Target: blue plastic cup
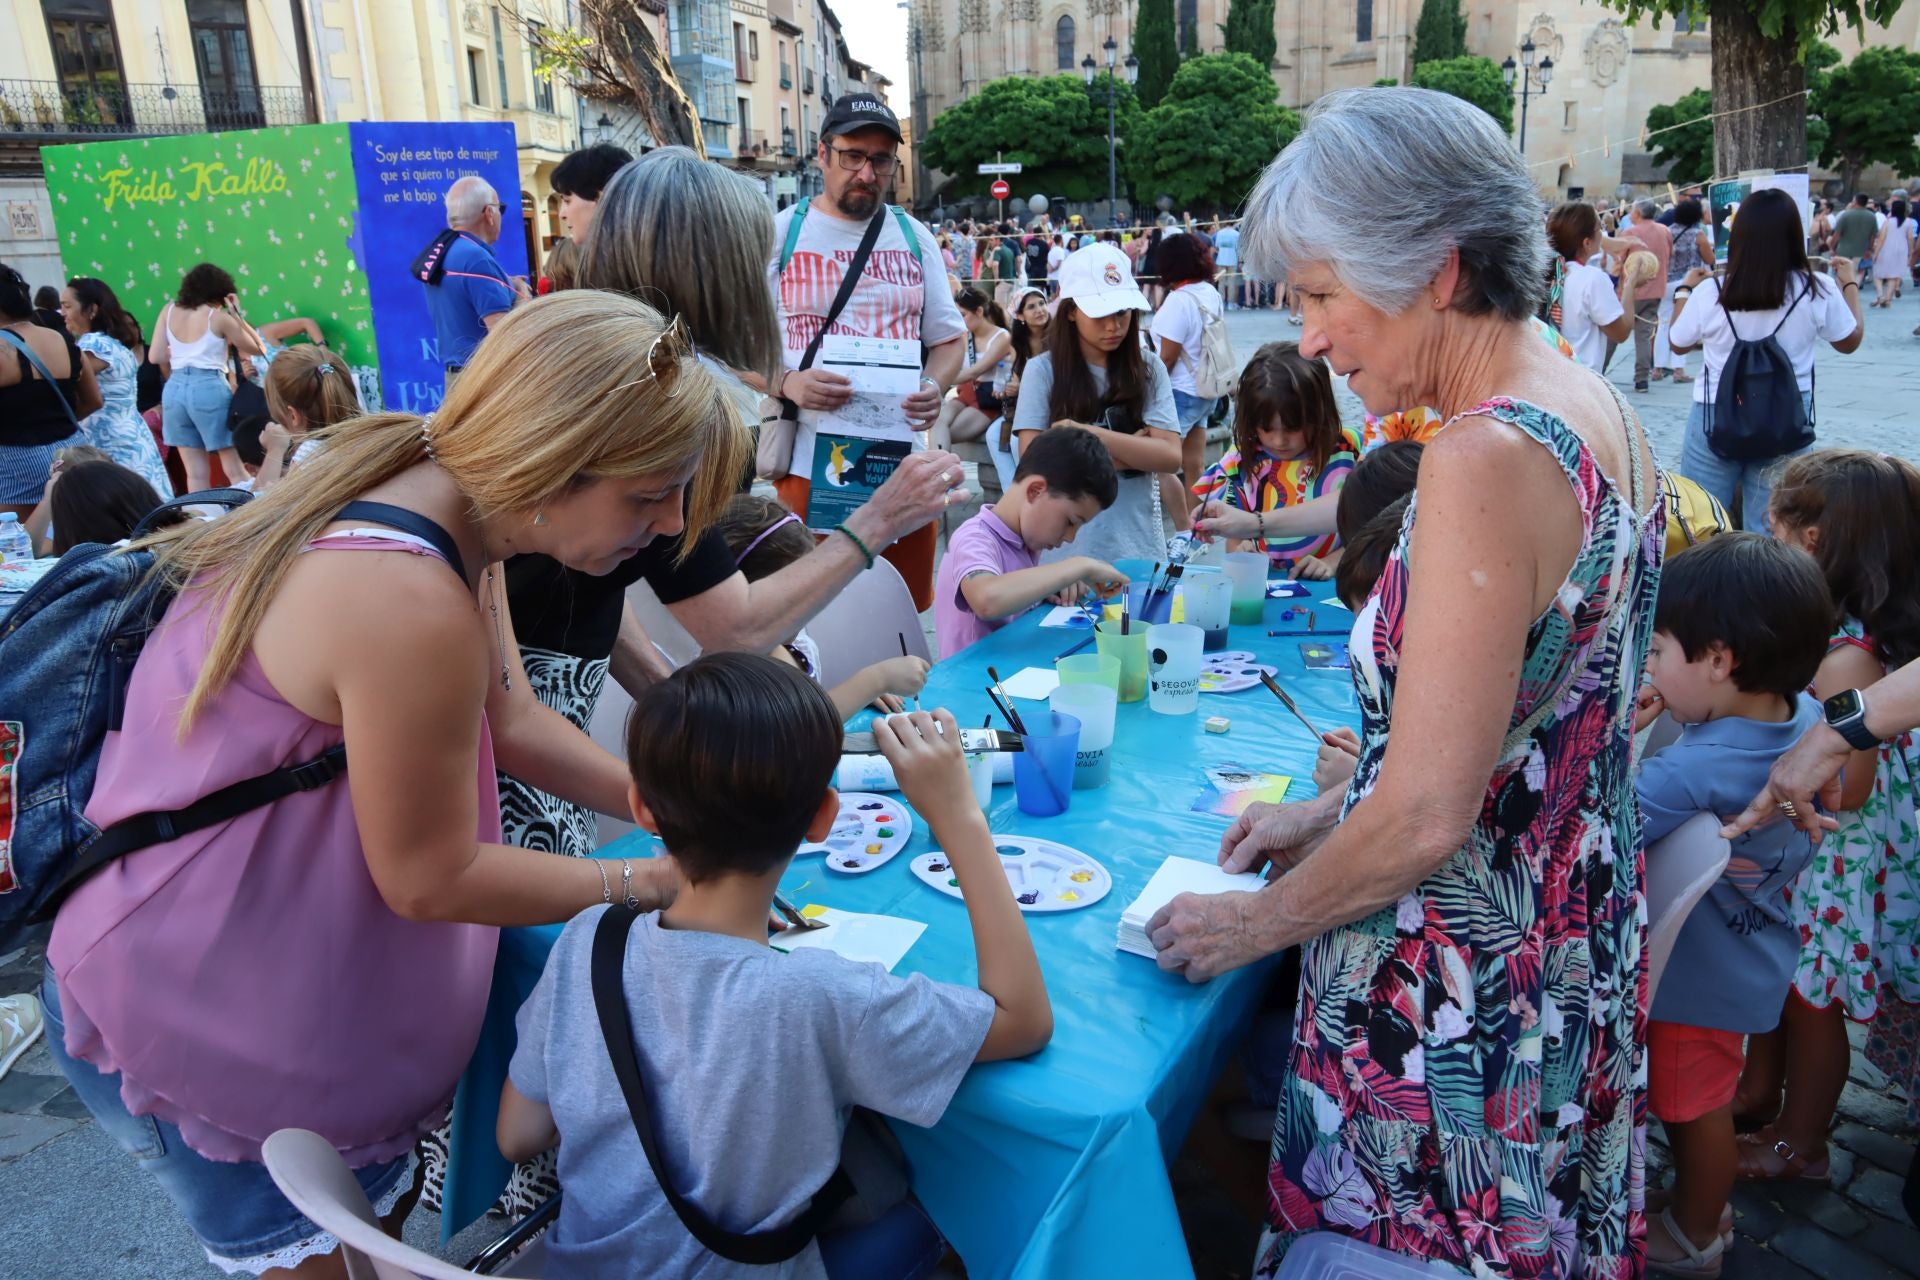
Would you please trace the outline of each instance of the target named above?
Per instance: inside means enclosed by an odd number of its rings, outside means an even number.
[[[1074,716],[1048,711],[1044,717],[1030,712],[1022,717],[1028,731],[1023,736],[1023,750],[1013,755],[1016,802],[1020,812],[1037,817],[1053,816],[1068,810],[1074,781],[1081,722]]]
[[[1169,622],[1174,592],[1170,590],[1163,591],[1155,596],[1150,615],[1147,610],[1146,599],[1149,584],[1144,582],[1131,582],[1126,589],[1133,627],[1137,629],[1145,625]]]

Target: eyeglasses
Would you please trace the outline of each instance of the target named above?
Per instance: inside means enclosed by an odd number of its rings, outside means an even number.
[[[854,149],[829,146],[836,156],[839,167],[848,172],[857,172],[866,165],[871,165],[876,178],[882,178],[892,173],[898,165],[898,155],[890,152],[869,153]]]
[[[677,316],[650,345],[646,356],[647,370],[638,378],[614,387],[616,392],[640,385],[650,380],[656,381],[669,400],[677,394],[682,356],[698,354],[690,333],[681,317]]]

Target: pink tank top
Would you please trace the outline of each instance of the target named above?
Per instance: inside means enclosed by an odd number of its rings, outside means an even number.
[[[259,1161],[261,1141],[280,1128],[305,1127],[326,1136],[354,1167],[396,1158],[440,1122],[477,1039],[488,995],[498,933],[493,927],[407,921],[385,905],[366,865],[351,806],[348,777],[126,858],[102,870],[67,900],[58,915],[47,954],[64,1002],[67,1050],[106,1073],[120,1072],[122,1100],[134,1115],[152,1114],[177,1126],[192,1149],[216,1161]],[[274,691],[251,650],[184,741],[176,740],[177,713],[209,651],[205,597],[191,588],[178,596],[142,653],[131,680],[122,728],[107,737],[87,818],[101,827],[138,812],[181,807],[218,788],[278,766],[308,760],[343,740],[342,729],[304,716]],[[483,718],[477,777],[479,842],[502,839],[493,755]],[[312,543],[315,550],[435,553],[405,539],[363,536]]]

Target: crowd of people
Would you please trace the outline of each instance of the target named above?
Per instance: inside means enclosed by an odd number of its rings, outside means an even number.
[[[413,264],[447,378],[434,413],[371,412],[311,321],[252,326],[227,270],[195,265],[145,334],[101,280],[70,280],[50,326],[18,272],[0,266],[0,499],[50,556],[129,539],[170,593],[81,804],[91,829],[189,806],[212,790],[344,748],[345,776],[134,851],[98,870],[59,905],[40,993],[0,1007],[0,1064],[39,1033],[87,1108],[157,1181],[219,1268],[238,1275],[344,1276],[339,1244],[275,1189],[260,1144],[278,1128],[311,1128],[336,1146],[388,1228],[440,1194],[448,1103],[480,1030],[500,928],[569,922],[524,1008],[497,1131],[515,1213],[563,1188],[549,1275],[747,1274],[690,1231],[681,1202],[742,1233],[793,1222],[838,1165],[852,1106],[932,1126],[973,1064],[1039,1053],[1054,1033],[1046,976],[997,860],[948,712],[912,710],[929,664],[904,652],[827,686],[808,622],[859,574],[889,560],[948,657],[1041,605],[1107,597],[1128,584],[1120,563],[1217,540],[1333,589],[1348,608],[1359,727],[1324,736],[1310,800],[1248,808],[1219,842],[1223,867],[1267,872],[1261,892],[1174,898],[1147,926],[1161,968],[1195,983],[1291,951],[1285,1039],[1249,1035],[1248,1070],[1274,1109],[1258,1275],[1272,1276],[1301,1235],[1326,1230],[1484,1275],[1719,1275],[1734,1179],[1820,1179],[1849,1058],[1846,1019],[1872,1022],[1871,1055],[1920,1100],[1920,469],[1888,454],[1813,447],[1815,345],[1851,352],[1864,334],[1855,259],[1915,253],[1904,198],[1862,246],[1864,204],[1810,230],[1783,192],[1753,192],[1734,221],[1722,274],[1698,204],[1544,208],[1511,142],[1475,107],[1417,89],[1327,95],[1233,221],[1112,231],[922,223],[886,202],[902,131],[878,99],[845,94],[822,122],[819,197],[778,212],[743,178],[684,149],[580,151],[555,174],[567,236],[536,283],[499,266],[500,198],[476,176],[446,192],[447,227]],[[963,888],[979,962],[973,986],[899,977],[819,951],[779,958],[765,946],[776,887],[796,847],[832,827],[842,722],[874,706],[874,737]],[[813,480],[861,394],[821,353],[840,334],[919,349],[919,383],[864,427],[898,462],[861,502],[822,518]],[[945,1245],[910,1195],[872,1222],[814,1224],[782,1275],[924,1276]],[[1725,819],[1732,860],[1686,923],[1657,987],[1647,965],[1649,849],[1701,813]],[[1681,458],[1656,459],[1629,401],[1598,373],[1631,337],[1639,388],[1706,352]],[[662,1152],[642,1163],[595,999],[594,954],[612,946]],[[1221,317],[1276,301],[1299,314],[1300,337],[1233,359]],[[596,813],[631,819],[663,838],[672,858],[596,860]],[[642,582],[705,654],[677,668],[646,633],[628,592]],[[983,441],[1000,495],[948,531],[942,517],[969,500],[957,446]],[[618,754],[586,732],[609,678],[636,700]],[[155,509],[218,476],[255,496],[230,511]],[[1673,1185],[1647,1185],[1648,1111],[1673,1147]],[[1355,215],[1383,188],[1401,193],[1391,237]],[[778,1133],[792,1160],[770,1161],[738,1135]],[[1209,464],[1205,428],[1230,413],[1231,445]],[[1365,422],[1343,422],[1334,377],[1365,403]]]

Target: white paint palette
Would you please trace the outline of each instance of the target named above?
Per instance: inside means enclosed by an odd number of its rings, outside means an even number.
[[[857,792],[843,792],[840,796],[840,811],[825,842],[801,844],[795,856],[824,854],[827,868],[847,874],[865,874],[878,868],[897,856],[911,840],[914,827],[912,814],[899,797]]]
[[[995,836],[995,846],[1020,910],[1029,913],[1059,913],[1087,907],[1103,899],[1112,889],[1111,875],[1103,865],[1080,851],[1047,840],[1016,836]],[[949,897],[963,898],[958,880],[944,852],[937,851],[914,858],[909,866],[917,879]]]
[[[1224,694],[1239,692],[1259,685],[1261,673],[1277,676],[1277,668],[1256,662],[1256,655],[1248,651],[1221,651],[1203,655],[1199,692]]]

